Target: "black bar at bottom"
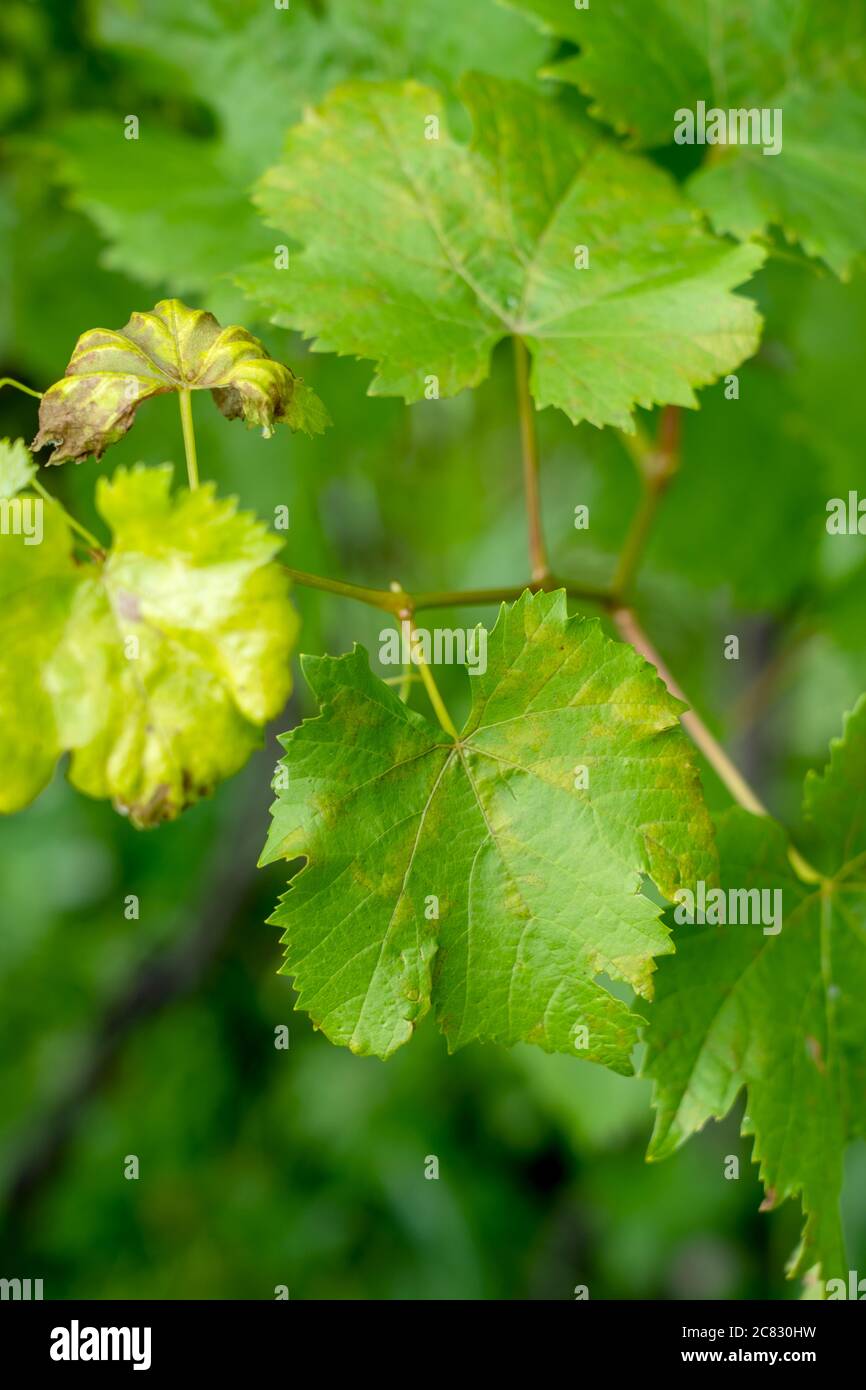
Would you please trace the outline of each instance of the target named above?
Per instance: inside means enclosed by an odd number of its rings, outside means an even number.
[[[104,1373],[156,1378],[179,1371],[249,1374],[252,1367],[289,1370],[300,1351],[327,1366],[331,1380],[343,1356],[348,1370],[356,1374],[370,1357],[367,1374],[401,1356],[396,1344],[409,1335],[417,1304],[399,1303],[399,1323],[390,1303],[340,1303],[285,1302],[198,1302],[68,1301],[0,1303],[1,1362],[60,1378],[97,1379]],[[511,1356],[523,1322],[528,1331],[540,1330],[546,1363],[562,1338],[562,1352],[579,1363],[581,1344],[616,1371],[662,1372],[676,1366],[699,1373],[706,1367],[761,1366],[771,1371],[801,1365],[823,1374],[845,1367],[863,1367],[864,1309],[842,1302],[587,1302],[478,1304],[435,1303],[435,1323],[430,1323],[430,1308],[418,1312],[417,1336],[425,1338],[436,1328],[425,1354],[432,1372],[438,1346],[446,1355],[449,1323],[460,1333],[463,1321],[469,1361],[473,1344],[486,1363]]]

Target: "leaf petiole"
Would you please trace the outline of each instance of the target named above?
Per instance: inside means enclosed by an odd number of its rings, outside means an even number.
[[[787,853],[789,861],[797,876],[802,882],[813,885],[826,883],[825,877],[808,862],[793,845],[789,845]]]
[[[183,388],[178,391],[178,395],[190,492],[196,490],[199,485],[199,479],[195,436],[191,400],[191,391],[187,388]]]
[[[415,631],[410,610],[405,608],[396,615],[400,624],[408,626],[410,659],[419,669],[419,673],[441,728],[458,743],[459,735],[436,684],[432,671],[412,642]],[[402,676],[401,698],[407,699],[409,683],[412,678],[410,668],[406,667]],[[398,595],[403,595],[402,586],[395,582],[390,591]]]
[[[382,683],[388,686],[396,686],[400,687],[400,697],[405,700],[408,696],[403,694],[403,687],[415,682],[422,681],[420,675],[416,675],[407,668],[400,676],[382,678]]]
[[[529,355],[525,344],[520,337],[514,335],[513,340],[516,389],[519,415],[524,487],[527,514],[530,563],[533,582],[542,584],[549,574],[548,563],[542,525],[539,480],[539,458],[534,409],[529,386]]]
[[[69,525],[87,544],[90,549],[100,556],[104,556],[104,548],[91,532],[73,517],[60,501],[46,490],[37,478],[32,478],[30,485],[43,499],[60,510]]]
[[[447,734],[459,743],[459,734],[451,719],[434,679],[431,669],[421,658],[417,657],[417,664],[429,698],[440,725]]]
[[[0,388],[8,385],[28,395],[41,400],[43,393],[28,387],[22,383],[10,377],[0,378]]]

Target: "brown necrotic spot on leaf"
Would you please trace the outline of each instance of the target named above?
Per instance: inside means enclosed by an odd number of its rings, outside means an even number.
[[[311,434],[322,432],[328,422],[327,412],[313,391],[287,367],[271,358],[259,340],[240,326],[222,328],[211,313],[190,309],[177,300],[164,300],[150,312],[135,312],[122,330],[91,329],[79,338],[63,377],[46,391],[40,404],[40,428],[32,447],[55,446],[49,464],[99,457],[128,431],[142,402],[156,395],[185,390],[210,390],[217,405],[228,419],[239,418],[269,435],[277,422]]]

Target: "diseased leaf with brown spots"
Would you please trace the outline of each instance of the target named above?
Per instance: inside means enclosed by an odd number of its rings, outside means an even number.
[[[40,429],[31,447],[55,446],[49,464],[100,456],[130,429],[139,405],[154,396],[184,390],[208,390],[227,419],[242,418],[249,427],[260,427],[267,437],[278,422],[310,434],[321,433],[330,421],[318,396],[287,367],[271,358],[260,342],[241,326],[221,327],[211,313],[188,308],[177,299],[160,301],[153,311],[134,313],[123,330],[90,329],[79,337],[64,376],[44,393],[39,410]]]

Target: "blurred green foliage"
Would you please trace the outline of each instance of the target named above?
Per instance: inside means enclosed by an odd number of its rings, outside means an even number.
[[[800,1226],[795,1209],[760,1216],[761,1193],[734,1115],[660,1166],[642,1162],[650,1127],[648,1088],[573,1059],[474,1047],[450,1058],[429,1019],[414,1044],[385,1065],[334,1049],[294,1013],[274,931],[263,924],[285,882],[278,867],[257,872],[279,730],[310,710],[303,689],[247,770],[176,824],[142,836],[109,809],[75,794],[60,776],[29,811],[0,825],[0,1095],[2,1275],[44,1278],[46,1297],[268,1298],[284,1283],[294,1298],[570,1298],[581,1283],[596,1297],[796,1297],[781,1273]],[[411,407],[366,396],[370,365],[311,355],[288,332],[257,322],[224,272],[245,258],[258,231],[245,190],[279,147],[282,128],[341,75],[411,75],[443,85],[473,63],[529,80],[554,49],[516,16],[484,0],[486,29],[458,3],[430,8],[361,0],[294,1],[304,38],[283,54],[249,38],[262,5],[203,0],[187,5],[6,0],[1,19],[0,112],[6,131],[1,210],[0,369],[41,389],[61,373],[79,331],[119,324],[166,292],[240,319],[317,389],[336,423],[321,440],[280,434],[266,442],[204,408],[196,413],[201,471],[266,519],[288,504],[292,565],[383,587],[397,577],[407,589],[515,582],[524,572],[524,528],[510,367],[504,352],[477,393]],[[768,320],[761,353],[742,369],[738,407],[712,388],[685,424],[684,465],[660,518],[639,589],[644,622],[689,694],[782,817],[793,812],[805,767],[824,763],[827,741],[866,682],[863,618],[866,566],[858,539],[827,545],[823,502],[862,482],[862,346],[866,338],[866,290],[781,247],[751,288]],[[595,582],[609,577],[638,492],[620,441],[548,411],[539,418],[546,519],[555,568]],[[87,142],[134,111],[159,131],[166,214],[154,216],[148,186],[130,179],[128,200],[105,211]],[[52,487],[87,523],[95,474],[125,462],[182,462],[176,404],[155,400],[107,462],[57,471]],[[382,615],[310,592],[297,592],[304,651],[377,648]],[[129,985],[201,934],[204,964],[187,982],[155,1010],[130,1005]],[[851,1153],[845,1212],[852,1267],[866,1269],[866,1145]],[[0,435],[35,434],[35,402],[3,392]],[[186,233],[189,200],[211,199],[216,233],[205,247]],[[466,698],[465,676],[447,672],[443,691],[457,714]],[[722,660],[723,636],[741,634],[741,661]],[[121,1044],[112,1049],[116,997],[125,997]],[[590,504],[590,530],[573,529],[576,504]],[[727,805],[726,793],[706,772],[709,804]],[[740,1157],[740,1181],[724,1180],[725,1156]],[[140,1157],[141,1179],[124,1180],[127,1154]],[[426,1156],[439,1157],[439,1181],[424,1180]],[[290,1027],[290,1049],[275,1049],[274,1028]],[[258,97],[242,123],[237,90]],[[140,899],[139,920],[123,916],[128,894]],[[111,1057],[101,1069],[94,1048],[102,1039]],[[97,1074],[76,1094],[85,1067]]]

